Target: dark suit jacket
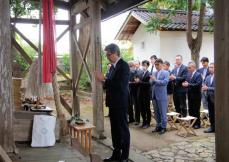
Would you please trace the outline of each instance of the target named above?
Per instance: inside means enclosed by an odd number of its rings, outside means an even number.
[[[150,87],[151,85],[149,81],[150,79],[150,75],[151,75],[149,71],[146,71],[145,76],[144,73],[142,75],[140,79],[140,84],[139,97],[143,98],[142,97],[144,96],[148,98],[149,100],[150,98]]]
[[[173,94],[174,88],[174,81],[173,80],[169,80],[167,87],[167,94]],[[171,73],[171,71],[167,71],[169,72],[170,75]]]
[[[186,92],[186,88],[183,87],[182,84],[186,79],[187,78],[188,70],[186,66],[182,64],[179,70],[178,76],[177,73],[177,69],[179,68],[175,68],[172,72],[172,75],[173,73],[176,77],[176,79],[174,81],[174,93],[179,92],[177,93],[182,92]]]
[[[104,83],[104,87],[109,95],[107,97],[107,106],[110,108],[128,108],[129,89],[129,80],[130,70],[128,64],[122,59],[121,59],[117,62],[116,66],[109,76],[105,81]]]
[[[201,68],[196,71],[202,74],[200,75],[203,75],[204,71],[204,67]],[[210,75],[209,69],[208,67],[205,78],[202,79],[205,80],[208,75]]]
[[[191,79],[191,75],[193,74],[188,73],[188,75],[186,79],[186,80],[189,84],[188,89],[188,94],[197,95],[200,97],[201,97],[202,80],[202,77],[200,73],[196,71]]]
[[[214,102],[214,100],[215,92],[214,94],[215,88],[215,79],[213,78],[212,84],[211,81],[211,75],[210,75],[206,77],[205,82],[205,83],[208,88],[206,95],[206,97],[210,97],[211,102],[215,103]]]

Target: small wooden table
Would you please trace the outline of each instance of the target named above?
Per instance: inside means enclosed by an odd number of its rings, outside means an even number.
[[[191,116],[187,116],[185,117],[180,117],[182,118],[178,117],[177,120],[179,121],[180,125],[178,130],[176,134],[183,137],[187,137],[188,135],[192,135],[197,136],[196,132],[194,131],[193,126],[195,122],[198,119],[195,117]],[[182,134],[182,130],[184,130],[183,132]]]
[[[180,114],[176,112],[169,112],[168,114],[167,112],[168,124],[170,125],[170,129],[178,129],[177,125],[176,124],[177,118],[178,118]]]
[[[69,124],[69,132],[71,139],[71,146],[72,144],[72,140],[75,139],[79,142],[83,149],[87,154],[90,154],[91,153],[92,143],[92,129],[96,127],[95,126],[91,124],[87,123],[86,124],[78,125],[77,124],[73,125]]]

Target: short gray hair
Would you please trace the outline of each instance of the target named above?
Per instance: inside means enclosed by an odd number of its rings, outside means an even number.
[[[187,64],[190,65],[194,65],[192,66],[196,67],[196,63],[193,61],[191,61]]]

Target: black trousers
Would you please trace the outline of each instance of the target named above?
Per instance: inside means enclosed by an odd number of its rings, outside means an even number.
[[[133,103],[134,107],[135,119],[136,122],[140,123],[140,108],[139,93],[139,87],[135,87],[132,92],[133,92]]]
[[[193,124],[199,126],[200,126],[201,122],[200,124],[200,115],[201,99],[201,93],[188,93],[188,105],[189,115],[192,116],[196,117],[197,119],[195,123]]]
[[[146,95],[143,94],[141,95],[140,96],[140,106],[141,114],[143,121],[143,125],[150,124],[151,120],[151,116],[150,103],[150,94],[148,95],[144,94]]]
[[[128,108],[129,122],[131,122],[135,121],[134,116],[133,103],[134,103],[133,100],[134,102],[133,93],[130,87],[129,96],[129,104]]]
[[[176,112],[181,114],[183,117],[187,116],[187,111],[186,96],[186,92],[174,92],[173,97],[175,108]]]
[[[211,126],[211,128],[215,130],[215,107],[214,109],[215,105],[213,100],[212,102],[212,98],[211,100],[210,96],[208,96],[207,99],[208,104],[209,118]]]
[[[112,141],[114,150],[113,155],[116,153],[120,153],[121,151],[121,159],[128,159],[129,155],[130,141],[130,134],[128,124],[127,116],[128,116],[127,112],[128,108],[122,107],[117,107],[119,108],[113,107],[111,107],[110,110],[110,119],[111,129]]]

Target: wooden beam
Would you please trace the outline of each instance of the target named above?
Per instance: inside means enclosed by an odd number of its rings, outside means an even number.
[[[81,60],[82,61],[87,73],[90,80],[91,81],[92,81],[92,77],[88,66],[86,62],[83,58],[83,55],[78,43],[74,32],[73,37],[73,39],[77,48],[77,50]]]
[[[56,38],[56,42],[58,42],[69,30],[69,26]]]
[[[83,71],[83,62],[81,62],[79,75],[78,74],[76,81],[77,79],[75,86],[76,89],[78,89],[80,78],[81,75]],[[90,46],[90,35],[87,36],[89,36],[86,47],[85,51],[83,55],[83,60],[86,61],[86,57]]]
[[[70,19],[71,20],[70,31],[69,35],[70,49],[71,63],[70,61],[71,67],[72,85],[72,115],[80,115],[80,102],[79,98],[76,94],[77,89],[75,87],[76,78],[79,72],[78,70],[78,66],[79,58],[76,53],[77,52],[73,37],[73,36],[75,32],[74,28],[73,28],[76,23],[76,16],[71,16],[71,13],[69,13]]]
[[[12,161],[6,153],[0,145],[0,161],[3,162],[12,162]]]
[[[72,82],[71,78],[59,67],[57,66],[56,68],[59,74],[60,74],[66,79],[70,82]]]
[[[105,21],[105,20],[115,16],[119,14],[129,10],[137,6],[147,2],[148,0],[120,0],[118,2],[112,5],[108,5],[108,6],[105,11],[104,9],[102,12],[102,16],[101,19]]]
[[[11,23],[15,23],[30,24],[37,24],[38,26],[39,22],[39,19],[35,19],[21,18],[11,18]],[[69,20],[57,20],[55,21],[56,25],[69,25],[70,24]]]
[[[69,114],[72,114],[72,109],[62,96],[60,94],[60,99],[61,103],[65,109],[66,109]]]
[[[228,128],[229,122],[229,81],[228,83],[229,77],[229,65],[228,67],[229,59],[229,36],[228,38],[229,32],[229,22],[228,18],[229,14],[229,0],[216,0],[214,5],[215,9],[214,15],[215,19],[214,39],[215,46],[214,51],[215,49],[215,77],[214,75],[216,85],[215,92],[215,109],[216,135],[215,133],[216,141],[216,162],[229,162],[229,156],[228,152],[229,148],[229,126]]]
[[[15,49],[19,50],[18,51],[28,64],[31,65],[33,61],[25,51],[17,42],[15,39],[16,38],[11,37],[12,44],[15,48]]]
[[[62,9],[69,10],[70,8],[70,4],[71,3],[60,0],[54,0],[54,3],[55,7]],[[41,1],[39,0],[29,0],[32,1],[39,3]]]
[[[34,44],[23,34],[14,26],[12,26],[12,28],[18,35],[22,37],[24,41],[26,41],[37,53],[38,51],[38,47]]]
[[[99,0],[90,0],[90,14],[92,19],[91,32],[91,55],[93,63],[92,68],[93,71],[97,71],[101,72],[102,70],[101,46],[101,22],[100,24],[101,16],[101,9],[100,11],[101,4],[100,6],[101,1]],[[93,114],[93,123],[96,127],[94,133],[98,138],[102,138],[104,137],[103,132],[104,134],[104,120],[103,101],[103,90],[102,83],[96,80],[94,75],[93,77],[92,82],[92,86]]]
[[[81,23],[77,24],[74,26],[74,30],[76,30],[86,26],[86,25],[91,23],[91,18],[87,18],[86,20]]]
[[[89,7],[88,3],[84,0],[79,0],[72,6],[71,11],[71,15],[76,15],[83,12],[84,11],[89,8]]]

